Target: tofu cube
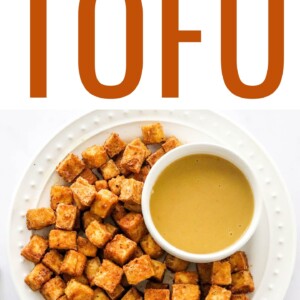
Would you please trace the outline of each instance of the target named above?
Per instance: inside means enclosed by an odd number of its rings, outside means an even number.
[[[95,257],[87,261],[85,269],[85,271],[84,271],[91,286],[95,285],[94,284],[94,278],[98,272],[101,265],[101,263],[99,257]]]
[[[111,224],[107,222],[107,223],[104,224],[109,232],[111,234],[112,238],[116,235],[119,230],[118,228]]]
[[[162,148],[164,149],[165,153],[166,153],[175,148],[181,145],[181,142],[174,136],[172,136],[168,138],[165,143],[162,144]]]
[[[143,183],[141,182],[131,178],[132,179],[125,179],[122,181],[119,199],[124,202],[128,202],[138,204],[140,205],[141,203],[141,196],[143,188]]]
[[[36,265],[35,266],[31,272],[27,275],[25,279],[25,283],[34,291],[38,290],[48,281],[49,281],[52,275],[52,271],[45,266],[41,263],[40,263]]]
[[[170,291],[166,289],[146,289],[144,295],[144,300],[170,300]]]
[[[50,251],[46,253],[42,261],[43,264],[51,270],[57,274],[61,273],[60,272],[60,270],[63,260],[63,255],[61,254],[56,250],[50,250]]]
[[[109,188],[115,195],[119,196],[121,191],[121,187],[122,183],[125,178],[123,175],[118,175],[118,176],[109,180],[108,184]]]
[[[112,212],[112,217],[114,221],[118,224],[119,224],[119,222],[127,213],[127,212],[123,205],[119,202],[114,208]]]
[[[152,168],[148,165],[146,165],[142,167],[139,173],[134,174],[133,177],[136,180],[143,182],[145,182],[146,179],[151,169]]]
[[[112,133],[106,140],[104,144],[104,147],[107,153],[111,158],[115,156],[124,150],[126,146],[126,144],[120,137],[117,133]]]
[[[103,248],[106,244],[112,237],[111,233],[107,230],[107,227],[103,224],[102,224],[97,221],[92,221],[86,229],[86,231],[85,232],[87,237],[90,241],[92,243],[99,248]]]
[[[142,297],[135,287],[131,287],[128,291],[123,297],[122,300],[140,300],[144,299]]]
[[[98,288],[94,290],[94,295],[93,300],[110,300],[110,299],[107,295],[102,289]]]
[[[56,219],[55,216],[54,210],[51,208],[39,208],[35,209],[31,209],[27,211],[26,218],[26,222],[28,230],[37,230],[42,229],[51,225],[55,224]]]
[[[153,260],[152,258],[152,264],[154,271],[155,275],[154,273],[153,279],[154,279],[160,282],[162,281],[165,273],[166,267],[165,263],[161,262],[157,260]]]
[[[71,185],[71,189],[73,193],[74,201],[75,199],[76,204],[80,203],[79,207],[77,208],[81,209],[83,208],[91,205],[95,198],[96,192],[96,190],[94,186],[88,183],[88,181],[81,177],[79,177],[76,181],[76,182]]]
[[[121,174],[125,176],[128,176],[131,172],[125,168],[124,167],[123,168],[121,164],[123,156],[124,151],[122,152],[118,155],[116,157],[114,160],[116,165],[120,171]]]
[[[164,142],[166,139],[163,128],[164,127],[160,124],[162,123],[152,123],[154,124],[150,124],[142,126],[142,128],[143,142],[146,144],[154,144]]]
[[[177,284],[192,284],[197,285],[199,281],[198,276],[199,275],[195,272],[187,271],[184,271],[180,272],[176,272],[174,276],[174,283]]]
[[[150,256],[152,258],[159,258],[164,252],[164,251],[154,240],[150,234],[146,234],[142,239],[141,238],[140,245],[144,252]]]
[[[151,167],[165,154],[165,150],[164,152],[163,148],[159,148],[159,149],[150,155],[147,159],[148,160],[146,160]]]
[[[105,164],[100,167],[100,171],[102,175],[105,180],[108,180],[119,175],[120,173],[120,171],[112,159],[111,159],[105,163]]]
[[[248,271],[239,271],[239,272],[232,274],[232,283],[231,290],[233,294],[246,293],[250,293],[254,291],[254,284],[252,276],[250,272]]]
[[[78,252],[73,250],[69,250],[66,254],[60,269],[60,272],[63,273],[73,276],[80,276],[82,275],[85,268],[86,262],[87,261],[86,256],[81,253]]]
[[[77,251],[88,257],[95,257],[97,254],[97,250],[99,249],[86,238],[79,236],[78,235],[77,242]]]
[[[122,229],[126,236],[137,243],[141,240],[143,236],[147,234],[147,228],[146,228],[142,214],[138,213],[131,212],[127,214],[119,221],[119,225],[121,229]]]
[[[107,293],[109,297],[111,300],[115,300],[121,298],[121,297],[124,293],[125,291],[124,287],[120,284],[119,284],[112,293],[108,292]]]
[[[64,279],[65,283],[67,283],[71,280],[73,279],[80,283],[84,284],[85,285],[89,285],[89,282],[87,278],[84,274],[75,277],[65,273],[63,275],[63,281]]]
[[[212,285],[206,298],[204,299],[207,300],[230,300],[231,298],[231,292],[228,290],[224,288],[220,287],[216,285]]]
[[[84,151],[82,152],[82,156],[83,160],[88,167],[92,169],[95,168],[99,168],[109,160],[109,158],[104,147],[99,145],[94,145],[90,147],[89,147]]]
[[[97,180],[98,180],[97,176],[93,173],[91,169],[87,168],[86,168],[80,173],[79,177],[83,178],[83,179],[87,180],[87,181],[89,184],[94,185]]]
[[[172,294],[172,300],[200,300],[200,289],[198,285],[190,284],[173,284],[172,289],[173,289]]]
[[[222,286],[226,285],[230,285],[232,281],[231,274],[231,266],[229,262],[227,261],[222,262],[220,261],[216,261],[218,262],[213,262],[212,272],[211,279],[211,283],[214,285],[218,285]]]
[[[64,291],[66,286],[65,282],[58,276],[56,276],[45,283],[41,289],[41,293],[46,300],[56,300],[60,297],[64,295]]]
[[[229,257],[229,262],[231,266],[231,272],[233,273],[245,270],[248,270],[248,263],[246,254],[242,251],[238,251]]]
[[[199,274],[200,282],[203,284],[210,284],[211,282],[212,271],[213,263],[198,263],[197,265],[196,263],[198,274]]]
[[[57,206],[56,215],[56,228],[60,229],[69,230],[73,230],[74,228],[76,218],[77,214],[77,208],[73,205],[60,204]]]
[[[91,212],[101,217],[101,218],[105,218],[109,216],[117,203],[118,203],[118,196],[106,189],[103,189],[96,193],[96,196],[94,202],[91,207]]]
[[[51,196],[51,205],[50,205],[53,210],[56,210],[57,206],[61,203],[69,205],[73,203],[73,194],[70,188],[71,187],[55,185],[51,187],[50,198]]]
[[[94,292],[90,287],[79,282],[74,279],[73,279],[69,281],[65,290],[65,294],[66,294],[68,300],[93,300]]]
[[[236,294],[232,295],[230,300],[249,300],[248,296],[245,294]]]
[[[57,173],[67,182],[70,183],[84,170],[85,166],[84,162],[76,155],[70,152],[64,160],[60,162],[58,166],[56,168]]]
[[[54,229],[50,231],[49,236],[49,246],[51,249],[66,250],[72,250],[70,249],[76,250],[77,248],[77,241],[76,243],[77,236],[77,232],[75,231],[67,231],[56,229]]]
[[[137,246],[137,247],[132,257],[133,258],[138,258],[142,256],[143,254],[144,256],[144,253],[140,247],[141,246]]]
[[[140,148],[144,150],[145,154],[145,158],[147,158],[151,153],[151,152],[145,144],[144,144],[140,138],[137,138],[135,139],[130,142],[131,145],[140,147]]]
[[[166,265],[168,269],[174,272],[185,271],[187,268],[189,264],[189,262],[183,260],[171,255],[172,254],[167,254],[165,260]]]
[[[30,240],[28,244],[22,249],[21,254],[24,257],[28,260],[36,264],[36,263],[40,262],[40,261],[44,255],[48,247],[48,241],[42,237],[38,235],[33,235]]]
[[[104,250],[104,257],[122,266],[123,265],[131,258],[135,251],[137,246],[137,244],[133,241],[121,234],[117,234],[106,246]]]
[[[96,220],[96,222],[97,220],[100,224],[102,221],[101,217],[95,214],[90,211],[87,211],[83,213],[82,220],[84,229],[86,229],[91,222]]]
[[[134,203],[129,201],[127,203],[127,200],[124,204],[124,208],[132,212],[141,213],[142,211],[141,204]]]
[[[97,180],[95,183],[95,187],[97,192],[98,192],[103,189],[108,189],[108,182],[105,180]]]
[[[109,293],[113,293],[114,291],[120,283],[122,278],[123,272],[122,268],[121,268],[110,261],[106,259],[103,259],[102,265],[100,267],[98,272],[94,278],[94,281],[95,285],[99,287],[104,289],[105,291]]]
[[[134,259],[130,261],[130,262],[123,266],[123,269],[127,279],[128,283],[132,285],[136,285],[141,282],[155,275],[154,269],[153,266],[152,261],[149,255],[144,255],[142,256]]]

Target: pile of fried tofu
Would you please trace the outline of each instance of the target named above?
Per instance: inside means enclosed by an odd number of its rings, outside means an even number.
[[[166,137],[162,126],[159,122],[142,126],[142,136],[127,143],[116,133],[110,134],[102,145],[93,145],[83,151],[80,157],[73,153],[68,154],[55,169],[64,180],[66,185],[53,185],[50,194],[50,207],[31,209],[26,214],[27,229],[34,231],[29,243],[22,249],[21,254],[35,265],[25,279],[25,283],[34,291],[39,291],[46,300],[112,300],[116,299],[131,300],[197,300],[201,298],[209,300],[244,300],[249,298],[245,295],[254,290],[253,280],[248,268],[247,258],[243,252],[238,252],[226,260],[209,264],[197,264],[197,271],[187,271],[189,263],[165,253],[147,231],[141,211],[141,195],[144,182],[151,168],[161,156],[181,144],[175,136]],[[37,231],[48,227],[48,233],[46,237]],[[166,283],[166,277],[173,278],[174,284]],[[151,151],[149,145],[156,150]]]

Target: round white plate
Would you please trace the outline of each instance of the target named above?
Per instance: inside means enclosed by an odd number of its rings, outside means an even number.
[[[196,142],[212,142],[226,146],[239,153],[251,165],[260,181],[262,186],[264,198],[264,206],[261,221],[255,234],[243,250],[247,252],[256,287],[251,299],[260,300],[283,300],[292,275],[296,252],[296,228],[290,199],[285,186],[276,168],[268,156],[250,135],[246,133],[236,125],[214,112],[198,110],[200,111],[94,111],[73,122],[54,137],[40,152],[29,167],[16,193],[12,209],[9,227],[10,232],[9,236],[8,247],[12,277],[20,299],[42,299],[41,295],[30,290],[24,282],[25,277],[33,267],[32,263],[26,261],[19,255],[23,246],[28,243],[31,233],[26,228],[26,211],[31,208],[49,206],[49,194],[51,185],[62,182],[55,172],[55,166],[71,151],[78,154],[89,145],[103,143],[110,133],[114,131],[120,134],[123,139],[128,140],[141,135],[140,125],[153,121],[159,121],[163,124],[167,135],[176,135],[183,143]]]

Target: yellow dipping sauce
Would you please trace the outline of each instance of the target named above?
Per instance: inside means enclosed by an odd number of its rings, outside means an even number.
[[[164,239],[177,248],[194,254],[205,254],[215,252],[224,249],[232,244],[241,237],[250,224],[254,210],[254,203],[253,194],[249,183],[245,176],[235,165],[224,159],[216,156],[199,154],[188,156],[177,160],[168,166],[158,178],[154,185],[150,201],[150,211],[155,226]]]

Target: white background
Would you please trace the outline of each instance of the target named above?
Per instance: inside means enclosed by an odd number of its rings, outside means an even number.
[[[6,239],[9,232],[7,216],[12,200],[12,195],[16,188],[17,183],[21,178],[30,162],[41,148],[50,138],[67,124],[84,113],[81,111],[0,111],[0,132],[1,144],[0,153],[2,161],[1,166],[0,180],[1,184],[0,195],[1,202],[0,217],[0,228],[2,228],[2,235],[0,241],[0,300],[17,300],[17,296],[14,292],[14,288],[11,281],[7,263],[6,244]],[[299,221],[300,217],[300,186],[299,182],[300,174],[300,111],[264,111],[260,110],[242,111],[223,111],[222,113],[228,116],[254,135],[271,156],[277,165],[286,182],[291,194],[298,223],[298,241],[300,241],[299,237],[300,225]],[[293,300],[299,298],[300,271],[300,259],[298,255],[292,282],[285,300]]]

